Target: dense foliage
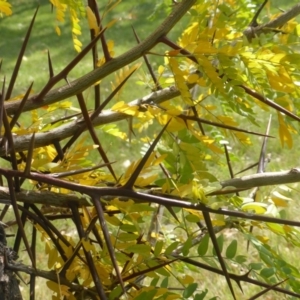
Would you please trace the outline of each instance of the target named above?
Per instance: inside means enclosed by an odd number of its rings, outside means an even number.
[[[300,270],[286,253],[300,251],[300,222],[287,217],[286,209],[292,201],[292,183],[300,182],[300,170],[295,167],[286,171],[266,172],[270,161],[268,143],[274,137],[278,147],[288,147],[293,154],[293,138],[298,132],[300,117],[299,110],[300,56],[298,49],[300,26],[294,18],[300,13],[300,5],[290,6],[283,12],[267,1],[260,4],[253,0],[206,0],[158,1],[152,5],[153,14],[146,21],[154,28],[143,40],[138,37],[139,28],[133,28],[132,34],[136,39],[136,45],[121,55],[114,55],[117,42],[106,38],[122,20],[111,17],[122,1],[110,1],[100,9],[100,1],[89,0],[87,8],[82,1],[49,0],[55,11],[55,32],[60,35],[60,23],[70,17],[74,56],[56,75],[50,47],[44,66],[49,70],[49,79],[40,90],[33,93],[31,83],[24,94],[15,92],[18,75],[38,10],[34,15],[8,83],[6,74],[1,74],[2,85],[0,119],[1,135],[0,154],[7,167],[1,167],[0,201],[3,205],[0,220],[10,226],[17,224],[13,250],[19,253],[23,243],[29,258],[28,265],[19,263],[13,268],[30,275],[30,300],[35,298],[36,276],[45,278],[53,299],[183,299],[249,298],[271,295],[272,299],[300,298]],[[239,154],[243,148],[252,150],[258,161],[248,176],[240,176],[233,167],[244,163]],[[85,59],[86,54],[92,56],[93,68],[75,80],[68,80],[69,73]],[[0,11],[4,17],[1,21],[4,25],[13,8],[7,1],[0,1]],[[184,28],[177,40],[169,37],[169,31]],[[164,11],[165,19],[155,28],[158,11]],[[83,47],[81,35],[90,35],[92,41]],[[39,250],[47,260],[47,265],[37,258]],[[90,31],[84,32],[81,24],[87,21]],[[40,239],[43,246],[41,251],[38,246]]]

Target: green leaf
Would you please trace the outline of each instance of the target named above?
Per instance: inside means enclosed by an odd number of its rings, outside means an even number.
[[[156,256],[156,257],[161,253],[164,243],[161,239],[159,242],[158,240],[155,246],[154,252],[154,256]]]
[[[239,255],[235,257],[235,261],[240,264],[242,264],[246,262],[247,261],[247,257],[243,255]]]
[[[206,234],[203,238],[199,244],[197,251],[198,251],[199,256],[203,256],[207,253],[210,237],[209,239],[209,234]]]
[[[268,278],[274,275],[276,270],[276,269],[272,267],[273,268],[265,268],[261,270],[260,275],[265,278]]]
[[[175,241],[177,242],[173,242],[170,246],[169,245],[165,251],[165,255],[167,255],[171,254],[171,252],[175,250],[179,244],[179,242]]]
[[[224,243],[224,237],[222,233],[217,239],[217,241],[220,252],[222,252]],[[216,256],[215,248],[213,248],[213,255]]]
[[[162,281],[160,286],[163,288],[168,288],[169,285],[168,280],[169,282],[169,277],[165,277]]]
[[[207,288],[205,291],[204,291],[200,294],[197,293],[194,298],[194,300],[203,300],[207,294],[208,292]]]
[[[237,249],[237,240],[233,240],[227,248],[226,251],[226,257],[229,259],[235,258],[233,257],[236,255]]]
[[[188,255],[190,250],[192,246],[192,239],[190,236],[183,245],[182,249],[182,253],[185,257],[186,256]]]
[[[134,253],[140,254],[144,256],[146,256],[150,255],[151,247],[148,245],[140,244],[136,244],[138,245],[132,245],[127,248],[126,247],[126,251]]]
[[[250,263],[249,266],[250,269],[258,271],[259,270],[263,267],[263,264],[261,263]]]
[[[139,236],[135,234],[129,233],[121,233],[118,235],[118,239],[121,241],[132,241],[137,240]]]
[[[128,232],[134,232],[138,231],[135,225],[129,224],[123,224],[120,226],[120,230]]]
[[[188,214],[185,218],[188,222],[195,223],[200,221],[200,218],[197,216],[192,214]]]
[[[188,298],[191,297],[197,288],[198,284],[196,283],[192,283],[184,290],[183,295],[184,298]]]
[[[151,281],[150,286],[156,286],[160,278],[158,277],[155,278]]]
[[[109,294],[109,298],[110,300],[117,299],[118,299],[121,294],[123,293],[121,285],[119,285]]]
[[[153,300],[155,295],[156,295],[157,291],[156,289],[152,289],[154,290],[146,291],[142,292],[141,294],[136,297],[135,296],[135,300]]]

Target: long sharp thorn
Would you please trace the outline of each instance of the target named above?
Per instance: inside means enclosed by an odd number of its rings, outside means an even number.
[[[100,114],[100,113],[105,107],[113,98],[120,90],[122,87],[133,74],[137,69],[138,68],[136,68],[132,70],[132,72],[127,75],[127,76],[115,89],[99,107],[95,110],[91,116],[91,120],[92,120],[97,116]]]
[[[150,63],[147,56],[145,55],[143,55],[143,57],[149,72],[155,85],[156,90],[161,90],[162,88],[159,83],[154,73]],[[140,42],[140,40],[133,26],[132,27],[133,31],[136,39],[139,44]]]
[[[266,156],[267,138],[267,136],[269,133],[271,125],[272,115],[270,115],[269,120],[266,131],[266,136],[264,137],[261,149],[260,154],[257,171],[257,173],[261,173],[265,172],[266,164],[267,166]],[[254,200],[252,201],[256,201],[256,197],[258,193],[259,189],[259,187],[257,187],[251,192],[250,197]],[[249,232],[252,233],[254,228],[253,226],[250,226]],[[247,251],[249,250],[250,242],[248,239],[247,244]]]
[[[201,118],[198,117],[181,114],[179,115],[176,116],[176,117],[184,120],[188,120],[199,121],[203,123],[204,124],[211,125],[213,126],[222,128],[235,131],[242,132],[254,135],[261,136],[267,136],[264,134],[262,134],[244,129],[216,122],[211,121]],[[273,139],[273,136],[269,136],[267,137],[272,137]],[[299,120],[300,122],[300,117]]]
[[[8,151],[10,155],[11,159],[12,168],[15,170],[18,170],[18,166],[14,145],[14,141],[11,130],[6,111],[4,105],[4,100],[0,104],[1,104],[2,116],[2,120],[5,131],[5,136],[7,140]],[[15,190],[18,192],[20,189],[20,181],[18,176],[14,176]],[[2,93],[2,101],[3,99],[5,94],[5,77],[4,79]],[[3,145],[3,143],[5,139],[1,139],[0,145]]]
[[[227,282],[229,288],[234,299],[236,299],[232,284],[223,258],[220,251],[213,227],[209,212],[206,212],[202,211],[206,225],[216,253],[220,264]]]
[[[269,291],[274,289],[274,287],[276,287],[282,284],[283,283],[288,280],[288,279],[289,278],[285,279],[275,284],[270,286],[262,291],[249,298],[248,300],[254,300],[259,298],[263,295]]]
[[[266,161],[266,153],[267,141],[270,130],[271,125],[272,115],[270,115],[268,125],[266,131],[266,136],[264,137],[261,149],[260,155],[258,168],[257,173],[261,173],[265,171]]]
[[[58,74],[51,78],[50,79],[41,92],[36,96],[34,100],[35,102],[42,101],[44,97],[51,89],[54,85],[62,79],[66,78],[68,74],[82,59],[93,47],[99,39],[104,32],[106,28],[104,28],[95,39],[92,40],[75,58]]]
[[[3,120],[3,116],[4,104],[5,94],[4,96],[5,90],[5,76],[4,79],[3,83],[2,90],[0,97],[0,137],[2,137],[1,131],[2,133]]]
[[[98,147],[97,149],[101,157],[107,165],[107,167],[111,173],[115,180],[117,180],[117,178],[113,168],[112,167],[99,139],[95,131],[95,129],[92,123],[92,117],[89,116],[88,112],[82,93],[78,93],[77,97],[82,113],[85,122],[84,126],[87,126],[88,129],[93,140],[93,141]],[[78,132],[79,136],[80,134],[80,130],[83,130],[84,127],[81,127]],[[73,136],[77,137],[77,133]]]
[[[119,268],[116,258],[113,246],[110,238],[110,234],[107,227],[104,215],[104,213],[100,199],[96,199],[95,197],[92,197],[99,219],[100,225],[101,226],[104,237],[109,254],[116,272],[117,277],[124,293],[126,293],[125,287],[124,284]]]
[[[13,72],[7,91],[5,99],[7,100],[10,99],[14,86],[18,73],[20,68],[24,53],[28,43],[29,39],[34,23],[39,7],[40,6],[38,6],[33,17],[27,32],[24,40],[19,54],[17,60],[16,64],[14,68]]]
[[[50,78],[54,77],[54,73],[51,59],[50,52],[48,49],[48,62],[49,74],[49,78]]]
[[[33,81],[27,90],[19,106],[17,111],[14,115],[10,123],[10,128],[13,128],[22,112],[24,106],[29,96],[34,82]]]
[[[33,268],[36,269],[35,260],[30,247],[26,234],[24,230],[24,225],[21,219],[18,208],[17,203],[14,186],[13,185],[13,181],[11,177],[9,176],[5,179],[7,179],[8,186],[10,195],[11,201],[14,211],[17,223],[23,239],[26,249],[31,261]]]
[[[171,118],[166,124],[158,135],[155,139],[138,165],[131,176],[126,183],[122,188],[128,189],[132,189],[134,185],[134,184],[143,168],[151,154],[154,150],[162,135],[166,129],[169,124],[171,120]]]
[[[31,170],[31,164],[33,155],[35,139],[35,134],[34,132],[31,138],[28,151],[27,155],[26,164],[24,172],[25,175],[29,175]]]

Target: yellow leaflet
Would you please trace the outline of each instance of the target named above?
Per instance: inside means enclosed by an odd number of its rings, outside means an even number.
[[[81,52],[81,47],[77,45],[74,43],[74,47],[77,52]]]
[[[114,1],[110,0],[106,7],[106,9],[103,15],[102,20],[106,15],[107,13],[115,8],[121,1],[122,0],[119,0],[114,3]]]
[[[112,271],[110,266],[102,264],[103,263],[97,262],[95,265],[97,272],[100,277],[100,278],[103,283],[103,284],[108,285],[110,283],[111,283],[110,275]]]
[[[113,20],[109,22],[106,26],[106,28],[110,28],[111,27],[116,23],[118,19],[113,19]]]
[[[7,3],[6,0],[2,0],[4,1],[0,1],[0,12],[6,14],[4,15],[8,16],[12,14],[11,5],[12,4]]]
[[[257,214],[264,214],[267,210],[267,204],[263,203],[255,202],[249,202],[251,203],[246,203],[241,206],[242,210],[246,211],[255,212]]]
[[[176,85],[181,94],[182,98],[185,103],[189,105],[193,105],[192,97],[188,87],[187,86],[184,78],[185,72],[182,71],[179,67],[178,63],[176,59],[172,57],[169,57],[169,64],[172,71],[173,72]]]
[[[194,202],[199,202],[206,204],[208,201],[205,195],[204,190],[202,187],[202,185],[198,183],[198,180],[194,178],[192,182],[192,200],[194,200]]]
[[[189,184],[185,184],[181,186],[177,186],[176,190],[173,190],[171,194],[175,195],[179,195],[181,197],[185,197],[191,195],[192,183],[191,181]]]
[[[108,39],[107,44],[108,51],[111,57],[115,56],[114,55],[114,50],[113,52],[114,46],[114,42],[113,40],[109,40]],[[99,67],[105,63],[105,57],[103,57],[97,61],[97,67]]]
[[[179,279],[180,282],[184,285],[193,283],[195,279],[193,279],[195,278],[189,275],[184,275],[182,278],[178,277],[176,278]]]
[[[279,105],[292,112],[293,110],[293,104],[289,96],[290,95],[284,95],[284,96],[276,98],[275,100]]]
[[[197,211],[190,209],[183,209],[186,211],[193,215],[194,215],[200,219],[201,220],[203,220],[203,216],[202,213],[201,213],[198,211]]]
[[[221,79],[215,69],[212,65],[211,63],[205,56],[201,55],[202,56],[197,56],[198,61],[201,66],[202,66],[202,70],[205,74],[210,80],[212,84],[216,86],[221,92],[225,93],[224,85]]]
[[[59,27],[60,26],[55,26],[55,30],[58,36],[62,35],[61,34],[61,31]]]
[[[235,131],[234,133],[233,131],[234,136],[236,136],[241,143],[242,141],[242,143],[247,145],[251,145],[252,143],[249,137],[250,136],[248,136],[244,133],[243,132],[239,132]]]
[[[226,222],[222,220],[212,220],[213,227],[214,226],[222,226],[226,225]]]
[[[289,93],[293,92],[294,91],[294,87],[293,85],[291,86],[287,85],[286,83],[281,81],[281,75],[278,74],[270,71],[266,70],[266,72],[269,82],[270,86],[274,89],[278,91]]]
[[[197,82],[199,78],[198,74],[190,74],[189,76],[188,74],[187,81],[188,83],[193,84],[191,83],[195,83]]]
[[[218,49],[214,48],[212,44],[210,42],[206,41],[200,41],[197,48],[195,48],[194,52],[196,55],[200,55],[205,54],[203,55],[211,54],[215,54],[219,52]]]
[[[212,151],[217,154],[222,154],[224,153],[222,149],[213,144],[208,144],[207,147]],[[208,156],[208,155],[204,158],[208,160],[211,159],[211,156]]]
[[[265,236],[263,236],[257,235],[256,238],[264,244],[267,244],[269,240],[269,238]]]
[[[81,241],[83,246],[86,251],[92,251],[94,252],[95,250],[95,246],[89,241],[91,240],[86,240],[84,237]]]
[[[125,212],[129,210],[130,206],[131,206],[135,203],[134,202],[133,200],[123,201],[121,201],[117,198],[113,199],[110,203],[112,203],[110,204],[116,207],[121,210],[125,211]]]
[[[92,30],[94,30],[94,34],[96,37],[99,33],[99,27],[97,23],[96,17],[94,13],[90,7],[88,6],[87,5],[86,10],[87,16],[89,27]]]
[[[113,89],[115,89],[131,74],[136,70],[139,69],[142,63],[138,63],[130,67],[128,66],[126,66],[120,70],[121,71],[115,73],[115,81],[111,83]],[[118,95],[123,88],[123,87],[118,91]]]
[[[165,69],[165,67],[161,65],[160,65],[158,69],[158,74],[161,75],[162,75]]]
[[[59,241],[60,246],[61,246],[64,251],[64,252],[67,257],[68,258],[72,256],[73,252],[72,245],[74,245],[74,243],[70,236],[69,239],[65,236],[70,243],[70,245],[69,246],[65,244],[65,243],[60,240]]]
[[[75,46],[77,46],[81,48],[82,47],[82,43],[76,38],[73,39],[74,45]]]
[[[51,269],[53,267],[57,260],[58,256],[58,252],[56,248],[52,248],[49,252],[48,257],[48,268]]]
[[[158,178],[158,174],[153,174],[155,175],[152,175],[148,177],[138,177],[138,179],[137,179],[135,184],[140,187],[143,187],[151,184]]]
[[[286,233],[282,225],[280,224],[266,223],[267,227],[272,231],[277,234],[282,234],[284,235]]]
[[[233,120],[233,117],[221,115],[220,115],[216,117],[218,118],[216,119],[218,119],[223,123],[226,125],[231,126],[237,126],[238,124],[237,122]]]
[[[184,120],[176,118],[172,118],[171,121],[168,126],[168,131],[171,132],[177,132],[185,128],[186,128],[186,126]]]
[[[164,154],[162,155],[156,159],[153,163],[154,167],[156,165],[158,165],[164,161],[164,160],[168,155],[169,154]]]
[[[198,36],[199,29],[199,25],[198,22],[194,22],[184,31],[179,41],[179,45],[183,48],[185,48],[189,46],[193,43],[198,40],[197,36]],[[190,47],[189,50],[190,52]]]
[[[271,196],[270,198],[274,203],[277,206],[283,207],[287,207],[288,206],[288,202],[291,201],[292,201],[292,199],[281,194],[277,191],[274,191]]]
[[[285,142],[287,144],[289,148],[292,148],[293,144],[293,140],[290,132],[287,125],[284,120],[283,117],[279,111],[277,114],[278,115],[279,127],[279,134],[281,142],[282,147],[284,147]]]

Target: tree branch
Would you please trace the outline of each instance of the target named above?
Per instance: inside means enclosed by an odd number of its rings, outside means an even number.
[[[284,184],[300,182],[300,168],[294,168],[288,171],[276,172],[269,172],[261,173],[245,176],[239,178],[235,178],[220,182],[222,188],[233,187],[240,189],[248,189],[261,186]]]
[[[158,28],[143,41],[123,54],[111,60],[100,67],[92,71],[78,79],[62,87],[52,90],[46,95],[42,101],[35,101],[36,95],[31,96],[24,105],[23,111],[27,111],[51,104],[70,97],[82,92],[100,80],[112,73],[142,57],[146,52],[150,50],[158,43],[161,38],[165,36],[196,2],[196,0],[184,0],[176,5],[171,13],[161,24]],[[21,101],[14,101],[12,102],[6,102],[5,107],[7,114],[12,115],[17,111]]]
[[[35,142],[34,147],[37,148],[52,144],[54,140],[59,141],[71,136],[81,127],[81,121],[76,120],[63,125],[58,127],[52,130],[45,132],[40,132],[35,134]],[[130,106],[134,106],[153,103],[155,104],[159,104],[163,102],[176,97],[180,95],[180,91],[174,86],[173,86],[157,91],[150,94],[142,98],[135,100],[127,104]],[[112,110],[105,110],[98,116],[94,119],[93,124],[95,126],[103,125],[109,123],[113,123],[117,121],[123,120],[128,118],[129,116],[123,113],[111,111]],[[16,152],[25,151],[29,149],[32,134],[25,135],[13,136],[15,150]],[[0,156],[5,155],[6,151],[5,147],[0,148]],[[193,85],[188,86],[191,88]]]
[[[69,207],[70,202],[75,203],[80,206],[90,206],[92,205],[86,198],[82,197],[81,198],[71,194],[61,194],[53,192],[45,191],[36,191],[22,190],[16,194],[16,201],[21,202],[32,204],[38,204],[51,205],[59,207]],[[11,204],[11,196],[8,188],[4,187],[0,187],[0,203]]]
[[[255,26],[250,26],[243,32],[246,37],[247,37],[250,42],[253,37],[254,37],[262,33],[267,33],[273,31],[274,29],[282,27],[282,26],[295,17],[300,14],[300,3],[298,3],[290,9],[282,14],[276,18],[272,20],[267,23],[254,27]]]

